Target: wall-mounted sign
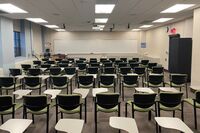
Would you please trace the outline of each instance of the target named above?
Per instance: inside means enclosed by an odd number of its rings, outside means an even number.
[[[142,42],[141,44],[141,48],[146,48],[146,42]]]

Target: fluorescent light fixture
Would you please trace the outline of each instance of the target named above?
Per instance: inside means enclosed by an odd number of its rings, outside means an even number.
[[[132,29],[132,31],[140,31],[142,29]]]
[[[196,4],[177,4],[161,12],[162,13],[176,13],[191,7],[195,5]]]
[[[41,18],[27,18],[25,19],[36,23],[49,23],[47,21]]]
[[[93,30],[100,30],[100,27],[92,27]]]
[[[103,28],[106,26],[104,25],[97,25],[98,27]]]
[[[108,19],[109,18],[95,18],[95,23],[107,23]]]
[[[8,3],[3,3],[5,4],[0,4],[0,10],[1,10],[8,13],[28,13],[28,12],[12,4]]]
[[[46,27],[51,28],[60,28],[56,25],[45,25]]]
[[[169,21],[175,18],[162,18],[158,19],[152,22],[155,23],[161,23]]]
[[[115,6],[115,4],[96,4],[95,7],[95,13],[98,14],[107,14],[112,13],[113,10]]]
[[[61,32],[65,32],[67,30],[63,29],[56,29],[56,31]]]
[[[144,26],[140,26],[140,28],[148,28],[154,26],[152,25],[142,25]]]

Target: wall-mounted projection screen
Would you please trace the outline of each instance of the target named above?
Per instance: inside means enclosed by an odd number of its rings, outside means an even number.
[[[138,46],[137,40],[54,40],[54,50],[55,54],[62,53],[60,54],[65,54],[82,53],[137,53],[137,44]]]

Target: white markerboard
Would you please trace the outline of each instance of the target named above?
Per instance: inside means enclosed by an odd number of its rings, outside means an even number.
[[[62,53],[60,54],[65,54],[82,53],[137,53],[137,44],[138,46],[137,40],[54,40],[54,50],[55,54]]]

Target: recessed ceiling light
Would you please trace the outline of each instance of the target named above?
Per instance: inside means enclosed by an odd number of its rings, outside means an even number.
[[[61,32],[65,32],[67,30],[63,29],[56,29],[56,31]]]
[[[154,26],[152,25],[142,25],[144,26],[140,26],[140,28],[148,28]]]
[[[132,31],[140,31],[142,29],[132,29]]]
[[[45,25],[46,27],[51,28],[60,28],[56,25]]]
[[[155,23],[161,23],[169,21],[175,18],[162,18],[158,19],[152,22]]]
[[[3,12],[14,13],[28,13],[28,12],[14,5],[9,3],[4,3],[6,4],[0,4],[0,10],[5,11]]]
[[[115,6],[115,4],[96,4],[95,7],[95,13],[98,14],[107,14],[112,13],[113,10]]]
[[[161,12],[162,13],[176,13],[188,8],[189,8],[195,5],[196,4],[177,4]]]
[[[27,18],[25,19],[36,23],[49,23],[47,21],[41,18]]]
[[[95,23],[107,23],[108,19],[109,18],[96,18],[95,21]]]

